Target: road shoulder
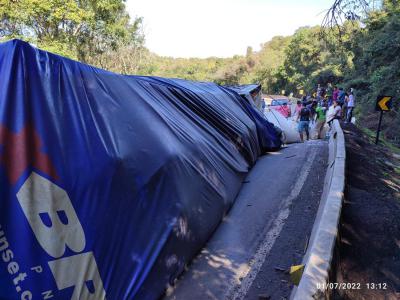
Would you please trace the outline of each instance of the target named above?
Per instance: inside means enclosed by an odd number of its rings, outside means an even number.
[[[341,222],[340,235],[341,239],[338,265],[336,266],[337,272],[337,282],[342,283],[358,283],[361,289],[337,290],[336,299],[400,299],[400,178],[399,174],[400,162],[384,147],[375,145],[353,124],[343,126],[346,142],[347,161],[346,172],[347,184]]]

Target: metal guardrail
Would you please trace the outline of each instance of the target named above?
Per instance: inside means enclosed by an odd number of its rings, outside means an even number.
[[[321,200],[318,213],[313,228],[308,249],[303,261],[305,266],[303,274],[298,286],[294,288],[291,295],[291,299],[296,300],[319,299],[330,299],[333,289],[329,288],[332,270],[332,264],[335,258],[335,246],[337,241],[342,204],[344,196],[345,178],[345,163],[346,157],[344,135],[338,120],[334,120],[329,141],[329,163],[325,181],[324,191]]]

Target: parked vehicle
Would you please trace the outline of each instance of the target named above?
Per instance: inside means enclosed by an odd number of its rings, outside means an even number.
[[[291,104],[289,100],[284,98],[279,98],[281,99],[274,99],[271,101],[270,108],[271,109],[275,110],[281,114],[286,118],[292,117],[291,116]]]

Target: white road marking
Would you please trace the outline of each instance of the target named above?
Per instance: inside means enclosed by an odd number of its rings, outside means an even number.
[[[228,291],[224,299],[240,300],[244,298],[265,261],[265,258],[272,248],[284,225],[286,220],[289,216],[291,205],[294,199],[297,198],[311,170],[312,163],[315,159],[317,152],[315,147],[309,147],[310,152],[305,163],[304,163],[296,182],[289,196],[282,201],[280,212],[276,219],[274,221],[270,230],[265,235],[265,237],[260,244],[248,267],[242,274],[243,279],[240,285],[234,284]]]

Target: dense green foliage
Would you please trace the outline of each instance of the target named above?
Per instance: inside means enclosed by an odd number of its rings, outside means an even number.
[[[366,23],[366,28],[357,32],[352,49],[354,53],[354,67],[348,73],[345,79],[344,83],[347,88],[351,86],[356,88],[360,104],[359,111],[363,113],[362,122],[365,126],[371,129],[376,128],[377,122],[377,115],[373,112],[376,98],[379,95],[389,95],[394,96],[394,110],[386,114],[384,118],[383,127],[386,138],[394,142],[399,146],[400,142],[400,53],[400,1],[386,1],[383,10],[377,11],[371,14]]]
[[[122,0],[49,0],[45,1],[39,0],[0,0],[0,35],[3,39],[20,38],[34,43],[40,48],[83,61],[88,61],[100,54],[110,50],[116,50],[123,45],[139,44],[143,42],[143,38],[140,32],[141,19],[137,19],[131,22]]]

